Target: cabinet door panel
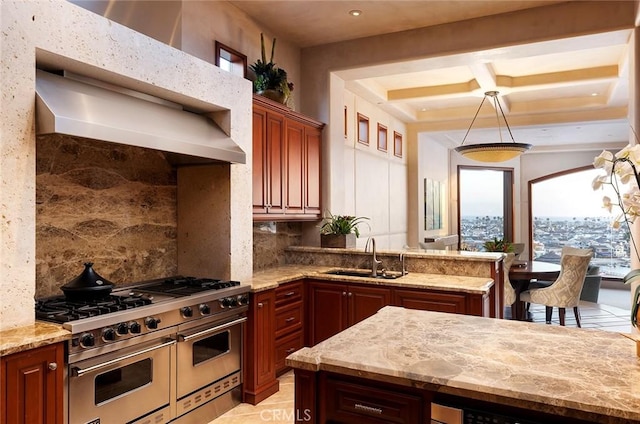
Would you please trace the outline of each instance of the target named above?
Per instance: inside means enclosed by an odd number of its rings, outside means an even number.
[[[347,306],[347,286],[328,283],[315,282],[310,284],[309,289],[309,301],[308,305],[309,311],[309,328],[308,332],[309,342],[311,346],[316,344],[338,333],[348,326]]]
[[[303,323],[303,309],[302,302],[295,302],[293,304],[277,308],[275,314],[276,338],[280,337],[293,331],[302,329]]]
[[[321,214],[321,195],[320,191],[321,183],[321,133],[318,129],[310,127],[306,127],[305,132],[306,162],[305,166],[306,180],[306,184],[305,214]]]
[[[2,359],[3,374],[6,379],[5,391],[2,407],[6,423],[57,423],[62,422],[63,414],[63,386],[64,348],[62,343],[59,343],[11,355]],[[49,368],[51,363],[56,365],[53,369]]]
[[[388,390],[368,385],[339,381],[332,378],[326,378],[326,412],[328,421],[349,424],[375,424],[382,423],[411,424],[424,422],[423,413],[423,401],[420,396],[407,393],[400,393],[394,390]]]
[[[253,213],[266,213],[268,200],[267,195],[268,190],[266,174],[268,170],[266,152],[267,154],[266,135],[266,111],[258,107],[254,107],[253,114],[253,146],[252,181]]]
[[[387,288],[375,287],[353,286],[349,286],[349,325],[352,325],[373,315],[383,307],[391,304],[391,290]]]
[[[267,172],[268,180],[268,188],[269,203],[268,213],[284,213],[284,184],[286,176],[284,172],[284,117],[275,114],[267,113],[267,124],[266,129],[267,133],[266,137],[267,141],[267,154],[269,167]]]
[[[412,309],[426,310],[431,311],[465,314],[466,310],[466,297],[464,294],[446,293],[424,290],[404,290],[396,289],[394,304],[400,306]]]
[[[287,171],[286,186],[286,213],[304,213],[303,203],[304,199],[303,187],[304,173],[303,167],[304,161],[304,148],[303,141],[304,127],[297,122],[287,121],[286,148],[286,167]]]
[[[285,358],[292,353],[304,347],[304,336],[302,331],[298,331],[279,339],[276,343],[276,371],[277,375],[281,374],[289,368],[285,364]]]

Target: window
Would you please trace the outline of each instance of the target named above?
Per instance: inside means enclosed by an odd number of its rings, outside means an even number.
[[[347,120],[348,114],[347,107],[345,104],[344,109],[343,123],[344,127],[343,130],[344,134],[344,138],[346,139],[348,135],[348,131]]]
[[[239,76],[246,77],[247,63],[247,57],[244,55],[217,41],[215,41],[215,64],[222,69]]]
[[[378,129],[378,141],[377,146],[378,150],[385,152],[387,151],[387,127],[378,123],[377,127]]]
[[[402,158],[403,151],[402,140],[402,135],[394,131],[394,155],[397,157]]]
[[[459,201],[458,220],[458,233],[460,237],[460,246],[462,250],[482,251],[484,242],[496,238],[503,238],[514,243],[513,232],[513,171],[510,169],[458,166],[458,197]]]
[[[364,144],[369,145],[369,118],[359,113],[357,114],[358,124],[358,142]]]
[[[591,264],[599,266],[601,274],[608,277],[620,278],[630,271],[630,239],[627,227],[622,224],[618,230],[611,227],[611,221],[620,212],[615,210],[611,214],[602,207],[602,196],[608,196],[612,199],[617,199],[610,185],[605,185],[603,190],[594,191],[591,186],[591,182],[597,175],[601,175],[602,171],[589,166],[547,176],[531,181],[529,189],[531,212],[531,223],[532,257],[542,261],[559,263],[562,246],[567,245],[583,248],[592,248],[594,252]],[[626,188],[621,187],[621,192],[626,192]]]

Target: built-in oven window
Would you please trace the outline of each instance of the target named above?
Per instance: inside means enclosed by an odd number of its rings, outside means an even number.
[[[143,360],[97,375],[95,379],[95,404],[98,405],[124,394],[146,385],[152,382],[152,359],[148,358]]]
[[[193,364],[194,366],[217,357],[230,351],[230,331],[227,330],[202,339],[193,343],[192,351],[193,357]]]

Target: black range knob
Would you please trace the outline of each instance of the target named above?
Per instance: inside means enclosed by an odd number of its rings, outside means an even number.
[[[116,327],[116,331],[117,335],[124,335],[128,334],[129,331],[129,327],[127,323],[118,323]]]
[[[180,309],[181,313],[184,318],[189,318],[193,316],[193,312],[192,308],[187,306],[188,307],[183,307]]]
[[[80,346],[84,348],[93,347],[95,344],[95,338],[93,334],[91,333],[83,333],[80,337]]]
[[[237,299],[238,299],[238,304],[241,305],[248,305],[249,303],[249,296],[246,294],[242,295],[239,295]]]
[[[158,328],[158,324],[162,321],[158,318],[150,317],[146,317],[148,318],[145,318],[145,324],[148,329],[156,329]]]
[[[201,315],[207,315],[211,313],[211,309],[209,305],[207,304],[200,304],[199,308]]]
[[[134,321],[131,321],[129,324],[129,330],[131,334],[137,334],[141,333],[141,326],[138,322]]]
[[[231,298],[226,298],[221,298],[219,301],[221,307],[223,308],[227,308],[231,306],[230,299]]]
[[[106,342],[108,342],[115,341],[116,337],[116,333],[114,329],[109,327],[102,330],[102,340]]]

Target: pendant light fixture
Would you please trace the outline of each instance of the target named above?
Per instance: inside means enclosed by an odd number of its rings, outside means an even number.
[[[498,98],[499,91],[487,91],[466,133],[460,146],[454,149],[463,156],[470,159],[482,162],[501,162],[515,158],[530,148],[531,144],[520,143],[516,143],[514,139]],[[485,101],[489,97],[493,99],[500,142],[494,142],[464,145],[467,137]],[[503,142],[502,137],[502,133],[498,110],[499,110],[511,138],[511,142]]]

